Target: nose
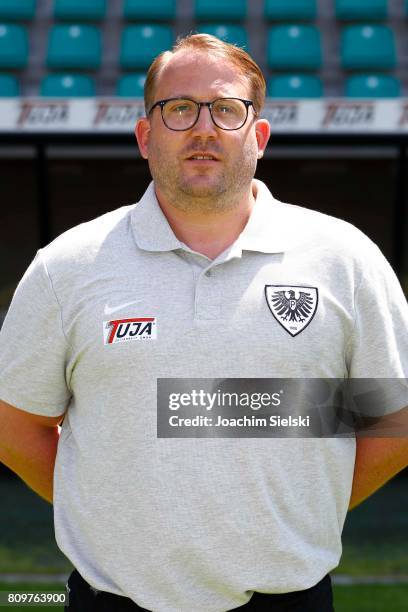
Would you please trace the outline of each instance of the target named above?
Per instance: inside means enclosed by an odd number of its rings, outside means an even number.
[[[207,134],[213,135],[217,133],[216,127],[212,120],[209,107],[203,105],[200,109],[199,117],[196,123],[192,128],[192,131],[196,134],[204,135],[203,134],[209,135]]]

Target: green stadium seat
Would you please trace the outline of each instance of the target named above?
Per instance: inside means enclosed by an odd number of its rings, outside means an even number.
[[[59,69],[87,69],[91,70],[96,69],[100,66],[101,58],[101,38],[99,30],[95,26],[85,25],[55,25],[51,30],[49,37],[47,63],[49,67]]]
[[[393,32],[388,26],[363,24],[359,25],[348,26],[343,29],[341,40],[341,60],[343,68],[347,70],[361,70],[372,69],[376,70],[391,69],[395,67],[396,63],[396,56],[394,36]]]
[[[388,0],[336,0],[335,7],[336,17],[341,20],[383,20],[387,18],[388,10]]]
[[[52,97],[93,97],[95,94],[95,87],[94,82],[90,77],[76,74],[53,74],[47,76],[42,80],[40,90],[41,96]]]
[[[117,95],[123,97],[144,97],[144,85],[146,78],[146,73],[139,73],[137,74],[131,74],[122,76],[119,80],[117,86]]]
[[[319,69],[321,65],[321,43],[319,30],[314,25],[291,24],[293,25],[282,25],[270,28],[268,35],[267,52],[267,58],[269,66],[273,69],[282,70],[312,70]]]
[[[244,20],[247,14],[247,0],[195,0],[195,17],[197,20],[216,21],[225,20],[229,21]]]
[[[36,0],[0,0],[0,20],[30,20],[34,17],[36,6]]]
[[[275,98],[320,98],[323,94],[322,82],[319,78],[313,75],[301,74],[289,74],[275,77],[268,81],[267,90],[267,96]]]
[[[6,24],[2,23],[0,26],[0,69],[20,69],[26,66],[28,59],[28,39],[26,29],[22,26],[14,24]]]
[[[242,26],[231,24],[202,24],[196,29],[200,33],[205,33],[210,34],[227,42],[246,49],[248,52],[248,38],[246,29]]]
[[[54,9],[54,15],[57,19],[74,21],[78,20],[91,21],[103,20],[106,12],[106,0],[55,0]]]
[[[0,97],[15,97],[19,96],[19,84],[16,78],[13,76],[5,74],[0,74]]]
[[[316,0],[265,0],[264,12],[266,20],[313,20],[316,16]]]
[[[173,46],[174,41],[174,37],[170,26],[148,24],[128,26],[123,29],[121,42],[120,61],[122,68],[127,69],[143,70],[147,68],[157,55]]]
[[[142,2],[139,0],[125,0],[123,14],[125,19],[130,20],[148,21],[152,20],[167,21],[175,19],[176,15],[176,0],[150,0],[147,2]]]
[[[401,85],[398,79],[390,75],[372,74],[366,75],[355,75],[348,78],[346,84],[345,93],[347,97],[356,98],[392,98],[399,97],[401,93]]]

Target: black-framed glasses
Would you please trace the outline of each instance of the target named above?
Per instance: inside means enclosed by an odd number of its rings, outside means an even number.
[[[220,98],[216,99],[211,102],[200,102],[187,98],[171,98],[158,101],[148,110],[148,115],[158,106],[160,107],[162,119],[168,129],[176,131],[184,131],[192,128],[198,121],[201,109],[204,105],[208,107],[213,123],[219,128],[225,130],[239,130],[247,121],[249,107],[254,105],[252,101],[233,97],[230,98]]]

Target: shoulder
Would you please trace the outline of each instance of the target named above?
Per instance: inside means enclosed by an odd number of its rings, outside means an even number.
[[[98,217],[88,222],[85,222],[70,229],[60,235],[40,251],[40,255],[46,267],[51,270],[58,270],[62,268],[76,266],[80,268],[94,263],[96,258],[104,251],[117,248],[129,231],[130,219],[130,214],[135,204],[121,207]]]
[[[321,251],[324,256],[359,262],[363,260],[367,263],[371,260],[384,257],[378,247],[365,233],[348,221],[318,211],[294,204],[278,202],[281,213],[284,217],[287,226],[291,226],[296,237],[296,243],[302,247],[312,248]]]

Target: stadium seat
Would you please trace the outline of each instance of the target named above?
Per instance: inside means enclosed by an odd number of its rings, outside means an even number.
[[[316,0],[265,0],[265,18],[268,20],[313,20],[316,16]]]
[[[382,20],[387,18],[388,8],[388,0],[336,0],[335,7],[336,17],[341,20]]]
[[[131,74],[123,76],[119,79],[117,86],[117,95],[123,97],[144,97],[144,85],[146,78],[146,73],[139,73],[137,74]]]
[[[0,74],[0,97],[17,97],[19,94],[19,86],[18,82],[16,78],[10,75],[4,74]]]
[[[292,25],[283,25],[270,28],[268,35],[267,52],[268,63],[271,68],[280,70],[285,69],[299,69],[310,70],[319,69],[321,65],[321,47],[320,32],[316,27],[311,25],[294,24]]]
[[[97,21],[104,18],[106,11],[106,0],[55,0],[54,9],[54,14],[55,18],[63,20],[92,20]]]
[[[244,48],[248,51],[248,38],[246,29],[242,26],[231,24],[202,24],[196,29],[200,33],[205,33],[213,35],[227,42]]]
[[[99,30],[95,26],[85,25],[55,25],[51,30],[49,38],[47,61],[48,66],[52,68],[63,69],[96,69],[100,66],[101,58],[101,39]]]
[[[22,26],[14,24],[0,24],[0,69],[20,69],[26,66],[28,59],[28,39],[26,29]]]
[[[0,0],[0,20],[30,20],[34,17],[36,6],[35,0]]]
[[[398,79],[389,75],[372,74],[368,75],[355,75],[348,78],[346,82],[346,89],[345,93],[347,97],[358,98],[392,98],[399,97],[401,92],[401,85]]]
[[[225,20],[229,21],[242,20],[246,19],[247,9],[247,0],[195,0],[195,17],[197,20],[216,21]]]
[[[321,80],[316,76],[304,74],[290,74],[275,77],[268,81],[267,92],[267,96],[275,98],[319,98],[323,96],[322,84]]]
[[[54,97],[93,97],[95,94],[95,86],[93,80],[89,77],[83,75],[71,74],[54,74],[46,76],[42,81],[40,90],[41,96]]]
[[[147,2],[142,2],[139,0],[125,0],[124,7],[124,18],[128,20],[150,21],[151,20],[162,20],[167,21],[175,19],[176,15],[176,0],[150,0]]]
[[[122,34],[120,60],[122,68],[141,70],[148,68],[150,64],[159,53],[172,47],[174,40],[173,34],[170,27],[162,25],[132,25],[124,28]]]
[[[378,70],[394,68],[396,63],[396,57],[394,36],[392,31],[389,27],[382,25],[362,25],[346,26],[342,32],[341,43],[341,60],[343,68],[347,70],[355,70],[376,69]]]

